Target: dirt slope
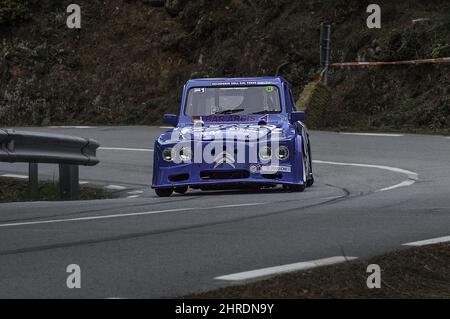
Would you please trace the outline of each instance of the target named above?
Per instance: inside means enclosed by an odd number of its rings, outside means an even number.
[[[150,124],[159,121],[162,112],[177,112],[181,86],[190,77],[209,76],[254,76],[280,74],[292,82],[298,97],[305,84],[314,78],[318,72],[319,30],[320,21],[329,20],[333,22],[333,61],[367,60],[390,61],[404,59],[450,56],[450,4],[447,0],[430,1],[380,1],[383,22],[381,30],[369,30],[365,23],[367,2],[361,1],[306,0],[302,1],[274,0],[169,0],[170,15],[164,7],[153,7],[151,0],[77,0],[82,9],[82,29],[70,31],[65,25],[67,5],[74,1],[58,0],[0,0],[0,125],[97,124]],[[333,104],[314,126],[323,128],[390,129],[443,131],[450,127],[450,74],[448,65],[416,67],[396,67],[355,70],[336,70],[332,72],[330,85],[333,91]],[[412,19],[426,18],[430,20],[413,24]]]

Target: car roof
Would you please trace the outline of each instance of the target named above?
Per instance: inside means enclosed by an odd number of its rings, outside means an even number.
[[[192,79],[187,82],[187,86],[191,87],[200,86],[224,86],[247,85],[263,85],[272,84],[277,85],[283,83],[289,84],[287,80],[280,76],[274,76],[270,77],[253,77],[231,78],[206,78]]]

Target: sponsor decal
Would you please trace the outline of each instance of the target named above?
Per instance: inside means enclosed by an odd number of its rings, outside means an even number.
[[[249,168],[250,172],[254,174],[259,173],[259,174],[270,173],[275,173],[282,172],[289,173],[292,171],[291,166],[277,166],[273,165],[269,166],[264,166],[257,164],[255,165],[251,165]]]
[[[268,86],[267,85],[266,90],[268,93],[272,93],[274,91],[274,87],[272,86]]]
[[[199,93],[202,94],[206,93],[206,89],[204,88],[194,88],[193,92],[195,93]]]
[[[273,85],[273,83],[265,81],[231,81],[227,82],[215,82],[211,83],[211,86],[246,86]]]
[[[205,122],[217,122],[215,123],[222,122],[254,122],[258,120],[258,116],[254,115],[210,115],[206,116],[193,116],[191,121],[195,122],[201,120]]]
[[[262,166],[260,170],[261,173],[274,173],[281,172],[290,173],[291,171],[291,166]]]

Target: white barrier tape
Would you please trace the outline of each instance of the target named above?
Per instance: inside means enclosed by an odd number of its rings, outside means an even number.
[[[337,63],[333,63],[328,66],[336,67],[357,66],[370,66],[393,65],[418,65],[422,64],[439,63],[450,63],[450,57],[445,57],[443,58],[428,59],[414,60],[404,61],[382,62],[357,62]]]

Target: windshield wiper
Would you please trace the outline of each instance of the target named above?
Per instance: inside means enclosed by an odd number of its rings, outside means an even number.
[[[232,114],[245,111],[245,109],[230,109],[228,110],[221,111],[219,112],[214,113],[216,114]]]
[[[259,114],[276,114],[280,112],[278,111],[273,111],[266,110],[262,111],[251,113],[256,115]]]

